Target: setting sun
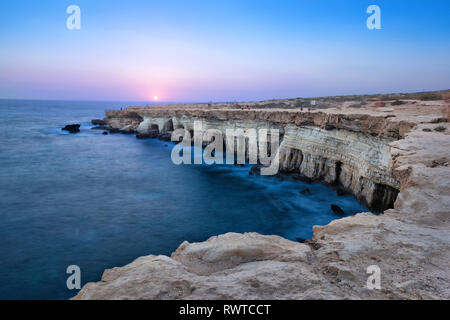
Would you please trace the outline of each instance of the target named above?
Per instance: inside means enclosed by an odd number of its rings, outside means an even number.
[[[153,98],[155,101],[159,100],[158,96],[154,96]]]

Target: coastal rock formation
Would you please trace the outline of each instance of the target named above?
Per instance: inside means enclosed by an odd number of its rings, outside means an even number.
[[[62,128],[63,131],[67,131],[71,133],[76,133],[80,132],[80,124],[69,124]]]
[[[331,209],[335,214],[340,215],[344,215],[345,213],[339,206],[332,204],[331,207]]]
[[[105,121],[109,126],[110,130],[110,132],[117,132],[132,133],[136,132],[136,129],[143,120],[144,119],[135,112],[127,112],[125,117],[118,117],[106,118]]]
[[[442,112],[442,100],[426,101],[409,101],[394,108],[345,108],[340,106],[323,110],[207,110],[191,108],[162,110],[153,110],[133,108],[122,112],[108,111],[106,121],[123,125],[129,123],[128,113],[138,113],[144,122],[136,125],[136,132],[156,123],[160,129],[170,119],[176,128],[179,124],[188,130],[192,119],[205,119],[208,126],[229,125],[242,126],[269,125],[283,129],[283,140],[279,150],[284,152],[282,166],[285,171],[297,173],[332,184],[338,182],[358,196],[358,188],[364,190],[359,193],[369,202],[393,203],[393,207],[378,215],[363,213],[335,220],[326,226],[314,226],[312,239],[302,243],[294,242],[275,236],[265,236],[253,233],[220,235],[200,243],[183,242],[171,257],[150,255],[142,257],[123,267],[106,270],[100,282],[86,284],[74,299],[450,299],[450,217],[450,166],[450,126]],[[367,288],[368,267],[374,265],[380,269],[381,290]],[[433,130],[440,126],[446,129]]]
[[[278,129],[281,137],[280,152],[280,172],[295,174],[299,178],[335,185],[353,195],[372,210],[378,212],[392,207],[399,190],[399,183],[391,173],[389,143],[400,137],[407,129],[411,129],[416,124],[405,121],[394,122],[382,115],[337,114],[322,111],[296,112],[283,110],[254,112],[254,110],[216,110],[212,111],[198,110],[156,110],[132,108],[134,109],[121,111],[107,111],[106,120],[110,126],[123,132],[125,127],[129,131],[136,130],[138,138],[158,136],[167,140],[174,127],[194,131],[194,121],[202,120],[202,128],[197,132],[203,132],[209,129],[220,130],[226,140],[226,130],[271,129]],[[136,119],[140,117],[144,120],[138,124]]]
[[[90,121],[92,122],[91,123],[94,125],[98,125],[102,126],[106,125],[106,121],[102,119],[94,119]]]

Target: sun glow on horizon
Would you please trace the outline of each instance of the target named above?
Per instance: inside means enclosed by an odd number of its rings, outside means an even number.
[[[155,95],[153,98],[154,101],[158,101],[159,99],[159,97]]]

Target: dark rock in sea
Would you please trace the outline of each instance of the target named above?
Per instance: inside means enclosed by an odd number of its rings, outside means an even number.
[[[138,133],[136,136],[136,138],[141,139],[153,138],[157,138],[158,136],[159,131],[157,130],[153,130],[153,129],[143,133]]]
[[[306,188],[302,190],[301,189],[300,194],[307,195],[311,195],[311,192],[309,188]]]
[[[343,196],[351,194],[349,191],[341,187],[337,187],[335,190],[337,195],[339,196]]]
[[[106,121],[101,119],[94,119],[90,121],[92,122],[91,123],[94,125],[106,125]]]
[[[134,134],[136,132],[134,128],[130,125],[126,126],[119,130],[121,132],[119,133],[128,134]]]
[[[112,133],[118,133],[121,131],[117,128],[109,128],[109,132]]]
[[[307,184],[311,184],[315,182],[315,180],[300,174],[296,173],[290,173],[290,177],[297,181],[301,181],[307,183]]]
[[[75,133],[80,132],[80,124],[69,124],[71,125],[67,125],[61,130],[68,131],[71,133]]]
[[[261,171],[261,168],[263,168],[263,166],[259,164],[257,165],[252,166],[252,167],[249,172],[249,175],[260,175]]]
[[[296,241],[302,243],[303,243],[307,240],[306,239],[298,237],[297,239],[296,237]]]
[[[99,125],[101,126],[96,126],[91,128],[91,130],[108,130],[109,128],[110,127],[103,125]]]
[[[108,133],[109,132],[105,131],[101,133],[104,135],[108,135]]]
[[[138,133],[137,135],[136,133],[136,137],[137,139],[141,139],[154,138],[151,136],[147,133]]]
[[[162,133],[157,137],[160,139],[164,141],[171,141],[172,131],[168,131],[163,133]]]
[[[332,204],[331,207],[332,211],[336,214],[338,215],[342,215],[346,214],[344,212],[339,206]]]

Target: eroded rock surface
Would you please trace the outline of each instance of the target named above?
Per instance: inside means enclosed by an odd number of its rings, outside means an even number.
[[[142,257],[123,267],[106,270],[100,282],[86,284],[74,299],[450,299],[450,225],[449,221],[450,195],[450,138],[450,126],[447,122],[447,110],[442,101],[410,101],[391,108],[376,107],[355,108],[344,102],[339,107],[322,110],[303,111],[295,110],[217,110],[187,109],[153,110],[133,108],[124,112],[133,112],[144,119],[136,128],[148,119],[150,124],[160,119],[162,127],[167,120],[199,118],[238,124],[242,121],[261,121],[282,127],[285,133],[291,130],[322,130],[357,139],[364,144],[377,143],[372,137],[378,138],[380,144],[374,156],[355,160],[364,161],[367,168],[378,173],[382,170],[399,191],[393,208],[380,215],[364,213],[336,220],[325,226],[315,226],[313,238],[302,243],[294,242],[275,236],[265,236],[253,233],[240,234],[230,233],[214,237],[202,243],[183,243],[170,257],[153,255]],[[381,290],[367,289],[367,266],[376,265],[381,269]],[[305,157],[303,147],[292,153],[287,169],[295,167],[292,159]],[[111,111],[106,114],[109,126],[118,117],[126,115]],[[290,148],[298,143],[305,144],[301,133],[288,144]],[[354,165],[340,168],[353,176],[352,170],[364,168]],[[385,190],[376,190],[381,196],[391,197]],[[434,131],[435,127],[443,127],[447,130]],[[316,157],[310,163],[318,163]],[[428,127],[432,131],[422,131]]]

